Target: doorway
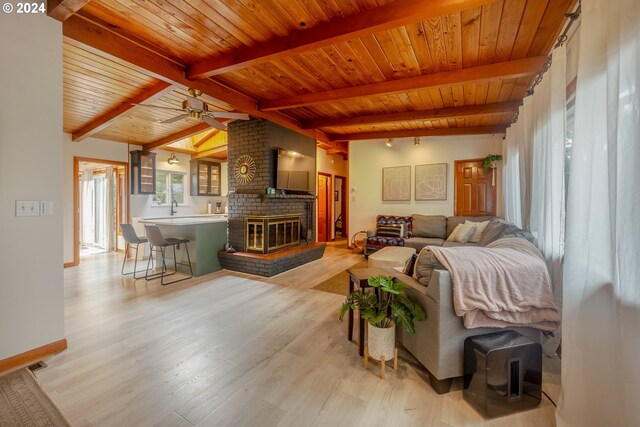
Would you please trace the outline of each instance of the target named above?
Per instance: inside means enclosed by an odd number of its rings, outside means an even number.
[[[318,202],[317,213],[318,223],[317,242],[329,242],[332,238],[333,213],[332,204],[333,199],[332,184],[332,178],[329,174],[318,172]]]
[[[493,169],[485,170],[482,165],[482,159],[473,159],[469,160],[460,160],[454,162],[455,168],[454,215],[459,216],[495,216],[496,212],[496,188],[493,181]]]
[[[74,260],[72,265],[79,265],[81,257],[102,253],[116,251],[123,252],[124,244],[119,224],[129,221],[128,192],[128,163],[98,159],[74,157]]]
[[[341,239],[346,239],[348,235],[348,222],[347,199],[347,181],[346,177],[336,175],[334,178],[334,232],[335,240]]]

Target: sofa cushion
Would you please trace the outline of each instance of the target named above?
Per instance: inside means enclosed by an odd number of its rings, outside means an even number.
[[[414,237],[410,239],[405,239],[405,246],[413,248],[418,252],[426,246],[442,246],[444,239],[438,238]]]
[[[446,234],[445,239],[452,233],[456,226],[463,223],[467,220],[475,222],[481,222],[494,219],[497,217],[491,216],[451,216],[446,218]]]
[[[472,224],[459,224],[448,237],[446,241],[454,242],[467,243],[474,234],[476,230],[476,226]]]
[[[414,276],[419,283],[425,286],[428,286],[432,273],[434,269],[445,269],[428,247],[424,247],[419,254],[414,269]]]
[[[412,235],[418,237],[426,237],[446,239],[447,218],[445,216],[437,215],[426,215],[414,214],[412,217]]]
[[[405,224],[404,236],[401,237],[407,238],[412,236],[412,217],[396,216],[382,215],[378,215],[376,219],[376,227],[388,225],[399,224]]]

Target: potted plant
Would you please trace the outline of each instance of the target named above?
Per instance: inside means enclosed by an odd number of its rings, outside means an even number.
[[[490,154],[483,159],[482,164],[484,170],[486,171],[490,169],[493,169],[492,180],[492,186],[495,186],[496,176],[495,170],[496,168],[496,163],[497,161],[501,161],[503,157],[499,154]]]
[[[484,170],[495,169],[496,167],[496,162],[502,160],[503,156],[499,154],[490,154],[485,157],[482,161],[482,165]]]
[[[377,275],[368,278],[368,285],[375,289],[379,289],[379,292],[367,292],[362,289],[358,289],[348,295],[340,310],[340,321],[349,309],[358,310],[362,318],[368,322],[368,354],[376,360],[389,360],[394,357],[395,343],[395,324],[402,325],[409,333],[415,333],[414,320],[420,321],[426,319],[426,314],[422,308],[404,295],[405,284],[392,277],[381,275]]]

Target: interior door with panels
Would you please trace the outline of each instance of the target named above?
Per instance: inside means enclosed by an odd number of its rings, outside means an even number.
[[[455,190],[454,201],[455,215],[468,216],[475,216],[496,215],[496,188],[492,183],[493,169],[485,170],[482,166],[482,159],[474,159],[472,160],[463,160],[455,161]]]

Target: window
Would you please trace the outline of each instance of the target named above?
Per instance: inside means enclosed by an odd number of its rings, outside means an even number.
[[[168,206],[174,200],[180,205],[185,204],[185,173],[180,173],[157,170],[156,173],[156,192],[152,200],[152,204],[155,206]]]

